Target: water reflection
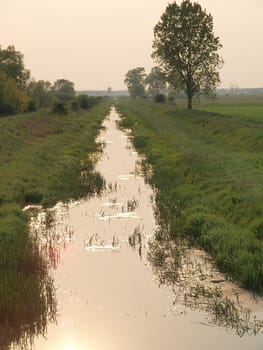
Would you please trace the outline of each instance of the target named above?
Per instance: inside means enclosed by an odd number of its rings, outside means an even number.
[[[35,348],[39,350],[60,349],[76,350],[85,349],[150,349],[154,350],[167,349],[206,349],[217,348],[260,349],[261,337],[244,337],[240,339],[234,333],[224,332],[216,327],[201,327],[200,323],[215,324],[234,329],[243,329],[239,326],[231,326],[230,317],[224,315],[230,310],[229,315],[234,315],[231,304],[221,304],[222,298],[219,288],[221,278],[207,265],[201,264],[198,256],[184,246],[176,244],[167,239],[159,232],[153,237],[156,227],[151,199],[153,195],[152,189],[144,183],[138,163],[139,159],[131,147],[127,138],[116,126],[115,122],[120,119],[114,110],[105,123],[105,132],[100,136],[106,145],[103,153],[97,165],[97,169],[108,181],[103,193],[88,200],[84,200],[64,206],[59,204],[55,210],[40,213],[32,223],[32,230],[41,241],[43,253],[55,276],[60,313],[57,324],[49,324],[46,338],[36,337]],[[207,311],[208,318],[204,318],[205,312],[188,311],[191,309]],[[186,313],[186,317],[173,317]],[[215,287],[212,292],[209,288],[211,284]],[[159,288],[159,284],[167,287]],[[154,275],[157,276],[157,284]]]
[[[173,289],[174,297],[174,312],[178,308],[175,306],[179,304],[184,306],[184,310],[179,311],[184,313],[188,310],[202,310],[206,312],[206,322],[202,323],[211,326],[215,325],[232,330],[241,337],[246,334],[251,335],[255,335],[263,332],[263,321],[257,319],[248,308],[243,307],[241,302],[238,288],[232,290],[231,294],[227,295],[221,285],[229,283],[223,277],[215,268],[207,256],[202,254],[198,256],[199,251],[189,250],[184,243],[170,240],[167,236],[157,232],[154,238],[149,242],[148,259],[152,266],[154,274],[156,275],[160,285],[166,285]],[[241,294],[245,292],[240,289]]]
[[[53,279],[48,270],[48,263],[44,254],[41,253],[39,242],[37,239],[33,239],[34,260],[35,268],[31,270],[21,267],[21,271],[15,271],[12,279],[9,272],[9,276],[5,276],[5,272],[1,271],[1,281],[5,287],[9,285],[10,291],[6,291],[6,308],[1,306],[2,311],[0,317],[0,350],[11,349],[32,349],[34,338],[39,335],[45,336],[48,323],[52,322],[55,323],[57,314],[57,305],[55,293],[54,283]],[[4,280],[8,281],[8,285]]]

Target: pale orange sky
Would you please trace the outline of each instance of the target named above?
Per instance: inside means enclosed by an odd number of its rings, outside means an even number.
[[[149,72],[154,63],[151,57],[154,25],[158,22],[168,3],[173,1],[158,0],[26,0],[0,0],[0,45],[5,48],[8,44],[12,44],[25,55],[26,67],[31,70],[32,76],[38,79],[48,80],[52,82],[59,78],[65,78],[75,82],[75,89],[105,89],[109,86],[116,90],[125,88],[123,81],[127,71],[138,66],[143,66]],[[232,83],[242,87],[263,87],[263,0],[199,0],[198,2],[212,14],[214,19],[215,32],[220,38],[224,48],[220,51],[226,63],[221,71],[222,87],[228,88]]]

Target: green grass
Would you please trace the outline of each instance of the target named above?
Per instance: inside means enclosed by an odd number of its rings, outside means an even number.
[[[45,110],[29,114],[0,118],[0,329],[0,349],[8,349],[12,341],[24,348],[29,348],[34,336],[45,333],[48,320],[55,320],[56,306],[54,287],[47,268],[47,263],[43,254],[39,249],[38,242],[29,234],[28,217],[20,208],[26,204],[37,203],[49,207],[59,201],[65,201],[91,195],[100,192],[104,185],[104,181],[100,174],[94,171],[94,164],[92,155],[101,149],[95,141],[97,135],[101,128],[101,124],[110,107],[110,101],[104,101],[88,111],[70,114],[66,116],[56,116]]]
[[[132,128],[135,147],[145,155],[153,170],[148,179],[152,185],[158,189],[156,197],[157,213],[161,226],[175,238],[187,238],[190,243],[205,248],[213,257],[218,266],[231,278],[248,288],[259,292],[263,291],[263,178],[263,124],[255,118],[250,120],[241,118],[235,118],[197,110],[189,111],[169,105],[161,105],[143,101],[133,101],[126,99],[120,99],[117,106],[123,116],[123,126]]]
[[[47,206],[51,206],[60,200],[66,200],[70,198],[76,198],[93,192],[95,184],[102,185],[102,181],[97,174],[92,171],[93,166],[88,154],[97,151],[97,146],[94,141],[100,128],[101,122],[110,104],[106,102],[86,112],[64,116],[56,116],[44,111],[14,117],[0,118],[0,202],[15,202],[23,205],[29,202],[39,202]],[[86,178],[81,178],[84,173]]]
[[[263,122],[263,96],[255,96],[221,96],[212,101],[208,99],[203,98],[195,103],[194,109],[214,113],[220,115],[234,117],[251,121]]]

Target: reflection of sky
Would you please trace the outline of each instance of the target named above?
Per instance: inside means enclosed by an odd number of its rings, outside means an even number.
[[[114,89],[124,89],[124,76],[129,69],[142,65],[149,72],[153,63],[151,58],[153,34],[153,27],[158,21],[168,2],[173,2],[166,0],[101,0],[97,1],[75,0],[47,0],[43,1],[31,0],[22,1],[18,0],[6,1],[0,0],[0,21],[1,45],[5,46],[12,44],[25,55],[26,66],[30,69],[34,78],[53,81],[59,78],[67,78],[76,83],[77,89],[106,89],[110,85]],[[229,87],[232,82],[240,87],[262,87],[263,65],[263,49],[262,43],[263,23],[262,19],[263,7],[263,0],[199,0],[198,2],[212,14],[214,18],[216,35],[220,37],[223,47],[222,54],[225,60],[225,65],[221,72],[223,87]],[[46,65],[47,59],[51,56],[52,60]]]

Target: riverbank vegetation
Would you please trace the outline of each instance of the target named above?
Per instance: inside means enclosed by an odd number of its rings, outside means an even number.
[[[49,272],[45,255],[39,247],[39,243],[35,237],[29,233],[29,215],[22,211],[23,206],[33,204],[49,207],[60,201],[65,201],[91,195],[100,191],[104,185],[104,180],[94,169],[91,154],[100,150],[96,140],[103,119],[109,110],[110,102],[105,100],[84,95],[76,96],[73,83],[65,79],[58,79],[53,85],[47,81],[36,81],[30,77],[30,72],[24,68],[23,55],[11,45],[5,49],[0,48],[0,257],[0,349],[7,349],[14,342],[24,348],[29,348],[34,335],[44,334],[49,320],[55,320],[57,312],[53,282]]]
[[[0,264],[0,322],[2,343],[0,348],[8,348],[12,341],[19,343],[28,342],[35,335],[45,333],[47,322],[55,319],[56,307],[53,284],[50,278],[45,258],[39,250],[38,243],[29,233],[29,215],[23,213],[21,207],[30,204],[40,204],[45,207],[50,207],[58,201],[65,201],[91,195],[101,190],[104,185],[104,179],[94,169],[91,155],[99,150],[99,146],[96,142],[96,137],[101,127],[102,121],[109,109],[110,101],[101,101],[90,110],[80,110],[63,115],[55,115],[49,110],[42,110],[21,115],[0,118],[0,251],[1,255]]]
[[[242,117],[230,116],[196,110],[190,111],[171,105],[139,100],[119,99],[117,106],[123,117],[122,126],[132,129],[133,141],[137,150],[146,156],[146,163],[150,165],[152,170],[148,176],[148,180],[157,191],[156,195],[157,215],[162,228],[174,238],[186,238],[191,245],[200,246],[210,253],[218,267],[230,278],[238,282],[243,286],[254,291],[263,293],[263,223],[262,219],[263,207],[263,164],[262,152],[263,146],[263,119],[247,110],[248,117]],[[201,105],[197,108],[202,109]]]

